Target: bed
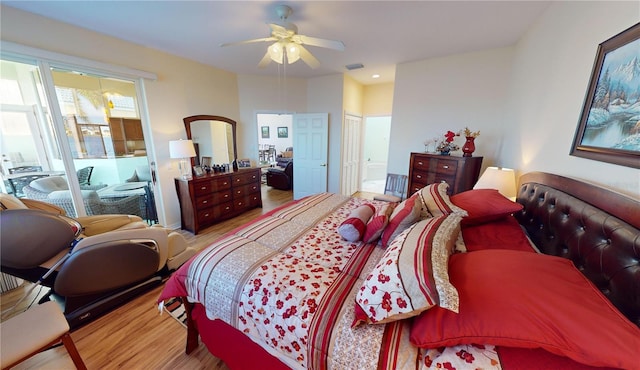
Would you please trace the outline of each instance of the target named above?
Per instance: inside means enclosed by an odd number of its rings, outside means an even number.
[[[180,296],[188,312],[187,354],[197,347],[199,337],[212,354],[222,359],[231,369],[259,368],[268,369],[375,369],[482,368],[525,369],[543,368],[588,369],[592,367],[639,369],[640,337],[640,201],[563,176],[537,172],[521,176],[517,201],[512,203],[492,189],[474,190],[448,197],[445,184],[431,184],[398,205],[331,194],[319,194],[294,201],[226,234],[175,272],[167,282],[157,302]]]

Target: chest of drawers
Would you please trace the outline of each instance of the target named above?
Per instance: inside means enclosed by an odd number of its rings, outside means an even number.
[[[175,183],[181,210],[181,227],[196,234],[202,229],[222,220],[234,217],[250,209],[262,206],[261,193],[260,168],[249,168],[227,173],[210,174],[188,180],[176,178]]]
[[[449,191],[450,195],[472,189],[473,185],[477,182],[482,164],[482,157],[467,157],[445,156],[436,154],[418,153],[411,153],[410,162],[408,196],[427,185],[438,182],[447,182],[449,185]]]

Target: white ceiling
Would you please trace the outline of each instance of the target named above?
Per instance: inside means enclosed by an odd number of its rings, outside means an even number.
[[[300,34],[327,39],[342,40],[346,46],[343,52],[309,46],[308,50],[320,61],[321,66],[314,70],[300,61],[286,67],[285,75],[303,78],[338,73],[346,73],[364,84],[394,81],[395,64],[510,45],[515,43],[549,5],[551,1],[9,1],[3,0],[2,4],[91,30],[237,73],[278,75],[278,67],[274,62],[262,69],[256,67],[271,43],[258,43],[220,48],[223,43],[271,36],[267,23],[278,20],[274,7],[282,3],[292,7],[293,13],[288,20],[297,25]],[[344,66],[356,63],[365,64],[363,69],[348,71]],[[370,78],[375,72],[382,76],[376,80]]]

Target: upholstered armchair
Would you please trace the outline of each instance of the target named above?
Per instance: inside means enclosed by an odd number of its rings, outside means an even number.
[[[289,161],[284,168],[276,167],[268,168],[266,175],[266,181],[267,185],[280,190],[288,190],[292,189],[293,185],[293,161]]]

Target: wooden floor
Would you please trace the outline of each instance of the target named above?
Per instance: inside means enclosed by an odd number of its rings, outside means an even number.
[[[88,369],[206,369],[215,370],[228,369],[224,363],[210,354],[202,344],[198,349],[189,355],[184,354],[186,330],[167,313],[160,315],[155,302],[162,288],[160,286],[86,325],[73,331],[71,335]],[[263,207],[252,210],[238,217],[218,224],[206,229],[196,236],[187,232],[182,232],[192,245],[200,249],[228,231],[292,199],[292,192],[277,190],[263,185],[262,193]],[[14,369],[74,369],[73,363],[62,346],[40,353],[19,365]],[[10,307],[19,299],[30,284],[24,285],[0,296],[2,311]],[[22,305],[26,307],[34,299],[30,296]]]

